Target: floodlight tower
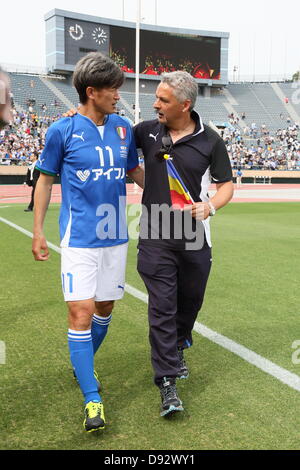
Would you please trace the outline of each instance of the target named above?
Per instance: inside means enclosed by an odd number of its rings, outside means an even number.
[[[135,70],[136,74],[135,79],[135,123],[136,125],[139,121],[139,112],[140,108],[139,103],[139,80],[140,58],[140,32],[141,10],[141,0],[137,0],[137,7],[136,28],[136,53]]]

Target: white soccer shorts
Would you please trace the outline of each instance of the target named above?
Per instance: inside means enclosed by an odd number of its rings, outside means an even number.
[[[93,299],[96,301],[105,301],[118,300],[122,298],[124,294],[125,284],[125,277],[128,243],[102,248],[79,248],[65,247],[61,248],[61,269],[62,287],[65,301],[75,301]]]

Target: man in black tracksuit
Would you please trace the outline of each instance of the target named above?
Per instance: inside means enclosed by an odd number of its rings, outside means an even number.
[[[40,171],[36,168],[35,167],[37,163],[38,155],[33,155],[33,160],[31,164],[28,168],[26,178],[26,184],[30,187],[32,187],[31,198],[30,202],[27,208],[28,209],[24,209],[25,212],[31,212],[33,211],[34,203],[34,198],[35,190],[38,179],[40,175]]]
[[[145,182],[142,202],[143,210],[140,225],[140,237],[138,247],[138,270],[146,286],[149,296],[149,315],[151,355],[155,383],[160,389],[162,402],[161,417],[184,409],[176,389],[176,378],[187,378],[189,373],[183,355],[183,350],[192,345],[192,330],[203,301],[206,286],[211,266],[211,241],[209,225],[209,217],[229,202],[233,194],[232,170],[224,142],[218,134],[203,123],[198,114],[193,110],[198,92],[198,86],[192,76],[185,72],[171,72],[163,75],[162,80],[156,91],[156,100],[154,104],[158,119],[139,123],[134,129],[137,147],[143,152],[145,167]],[[183,211],[166,211],[172,204],[166,162],[163,154],[169,154],[177,171],[190,194],[194,203],[185,207]],[[209,199],[208,188],[212,181],[216,183],[217,193]]]

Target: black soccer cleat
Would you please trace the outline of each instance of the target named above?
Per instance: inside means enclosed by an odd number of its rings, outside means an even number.
[[[189,371],[185,360],[184,357],[183,349],[178,348],[179,364],[179,370],[177,376],[178,379],[187,379],[189,376]]]
[[[161,382],[159,386],[161,397],[162,402],[161,407],[161,411],[160,416],[166,416],[172,414],[178,411],[184,411],[180,398],[178,396],[176,386],[176,379],[172,378],[164,377]]]

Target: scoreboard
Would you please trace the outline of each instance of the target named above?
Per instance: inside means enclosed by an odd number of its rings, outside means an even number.
[[[75,65],[81,57],[92,51],[100,51],[108,55],[109,54],[110,34],[110,29],[108,25],[83,21],[75,21],[69,18],[65,18],[64,25],[65,55],[65,60],[66,64]]]
[[[140,65],[139,76],[144,79],[157,80],[162,73],[177,70],[185,70],[195,77],[199,84],[214,86],[220,86],[228,84],[228,51],[229,33],[189,30],[177,28],[172,28],[143,24],[140,30]],[[46,29],[46,62],[49,72],[58,73],[72,73],[78,60],[89,52],[99,51],[111,57],[122,69],[128,77],[134,78],[137,72],[135,68],[135,24],[133,23],[86,15],[55,9],[45,15]]]

